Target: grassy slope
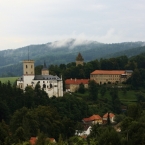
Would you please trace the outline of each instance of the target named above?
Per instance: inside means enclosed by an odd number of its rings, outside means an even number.
[[[1,83],[7,83],[9,80],[12,85],[18,78],[19,77],[17,77],[3,77],[5,78],[0,78]]]
[[[85,94],[75,93],[70,94],[73,95],[73,96],[83,100],[87,102],[86,103],[90,106],[89,107],[90,112],[92,112],[92,114],[97,113],[100,115],[103,115],[105,111],[106,112],[107,112],[110,107],[111,110],[110,106],[111,107],[109,102],[111,102],[111,98],[109,90],[108,92],[107,90],[104,96],[101,96],[100,92],[98,95],[99,101],[97,104],[93,101],[90,101],[87,99],[89,95],[89,94],[87,91]],[[118,96],[121,102],[125,105],[127,105],[133,103],[137,103],[136,93],[137,93],[136,91],[132,90],[126,91],[126,93],[125,93],[121,90],[118,91]],[[107,104],[107,102],[105,103],[101,100],[106,100],[107,98],[108,102]]]

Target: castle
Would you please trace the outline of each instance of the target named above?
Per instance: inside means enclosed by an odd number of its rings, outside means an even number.
[[[49,70],[47,69],[45,61],[44,64],[43,69],[41,71],[41,75],[35,75],[35,73],[34,68],[35,70],[34,61],[32,60],[24,60],[23,63],[23,74],[17,81],[17,87],[18,87],[24,91],[27,86],[31,86],[34,89],[37,84],[39,84],[41,89],[42,89],[47,93],[49,97],[53,97],[54,96],[59,97],[63,96],[63,83],[62,78],[57,77],[59,76],[54,76],[49,74]]]

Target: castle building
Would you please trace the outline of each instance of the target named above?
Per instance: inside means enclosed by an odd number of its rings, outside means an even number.
[[[81,54],[80,52],[76,58],[76,66],[80,65],[84,65],[84,60]]]
[[[63,96],[63,83],[62,78],[57,77],[59,76],[54,76],[49,74],[49,70],[47,69],[45,61],[44,64],[43,69],[41,71],[41,75],[35,75],[34,66],[34,61],[32,60],[24,60],[23,63],[23,74],[17,81],[17,88],[18,86],[21,90],[22,88],[24,91],[27,86],[31,86],[34,89],[36,85],[37,84],[39,83],[41,89],[42,89],[47,93],[49,97],[53,97],[54,96],[59,97]]]
[[[120,83],[125,82],[130,76],[131,78],[131,76],[133,72],[132,70],[97,70],[93,71],[90,75],[90,80],[94,80],[97,81],[95,82],[99,84],[110,83]]]

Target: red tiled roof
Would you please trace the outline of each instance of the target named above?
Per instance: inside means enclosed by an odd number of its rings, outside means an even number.
[[[30,139],[30,143],[31,145],[35,145],[37,140],[37,137],[31,137]]]
[[[96,70],[91,73],[92,74],[105,74],[114,75],[118,75],[125,74],[125,70]]]
[[[87,118],[82,119],[86,122],[97,120],[101,120],[102,118],[98,115],[93,115],[88,118]]]
[[[90,79],[67,79],[66,81],[65,79],[65,84],[79,84],[83,83],[84,84],[88,84],[89,80]]]
[[[109,117],[111,118],[115,116],[113,113],[109,113]],[[103,117],[103,118],[107,118],[108,117],[108,113],[106,113]]]

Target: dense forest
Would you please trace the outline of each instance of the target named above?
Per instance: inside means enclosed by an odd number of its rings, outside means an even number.
[[[133,74],[127,81],[122,84],[123,88],[118,88],[116,84],[108,84],[99,85],[92,81],[89,82],[89,88],[87,89],[81,84],[77,92],[69,94],[65,92],[63,97],[56,98],[56,97],[49,98],[45,92],[45,91],[39,89],[37,85],[34,90],[30,87],[26,87],[24,92],[18,88],[16,88],[16,84],[12,85],[9,81],[6,83],[0,83],[0,144],[3,145],[23,145],[21,144],[30,145],[29,141],[30,137],[37,137],[38,139],[35,145],[49,145],[51,144],[48,138],[55,138],[58,145],[89,145],[117,145],[141,145],[145,144],[145,94],[145,54],[141,54],[130,58],[123,56],[106,59],[94,60],[84,64],[84,66],[75,66],[75,63],[62,64],[58,65],[50,65],[49,68],[50,73],[58,76],[62,75],[64,80],[67,78],[89,78],[90,72],[91,72],[97,69],[133,70]],[[75,130],[83,131],[83,127],[82,119],[90,116],[94,114],[98,114],[101,116],[107,112],[113,112],[116,117],[115,124],[110,123],[109,118],[106,124],[102,125],[97,124],[92,126],[92,130],[90,134],[86,139],[75,135]],[[40,65],[35,68],[36,74],[40,74],[42,66]],[[121,128],[121,132],[115,131],[115,126],[119,126]],[[126,98],[130,98],[130,101],[123,101],[124,96]],[[134,96],[135,100],[131,101]],[[124,107],[126,108],[125,110],[121,109]]]

